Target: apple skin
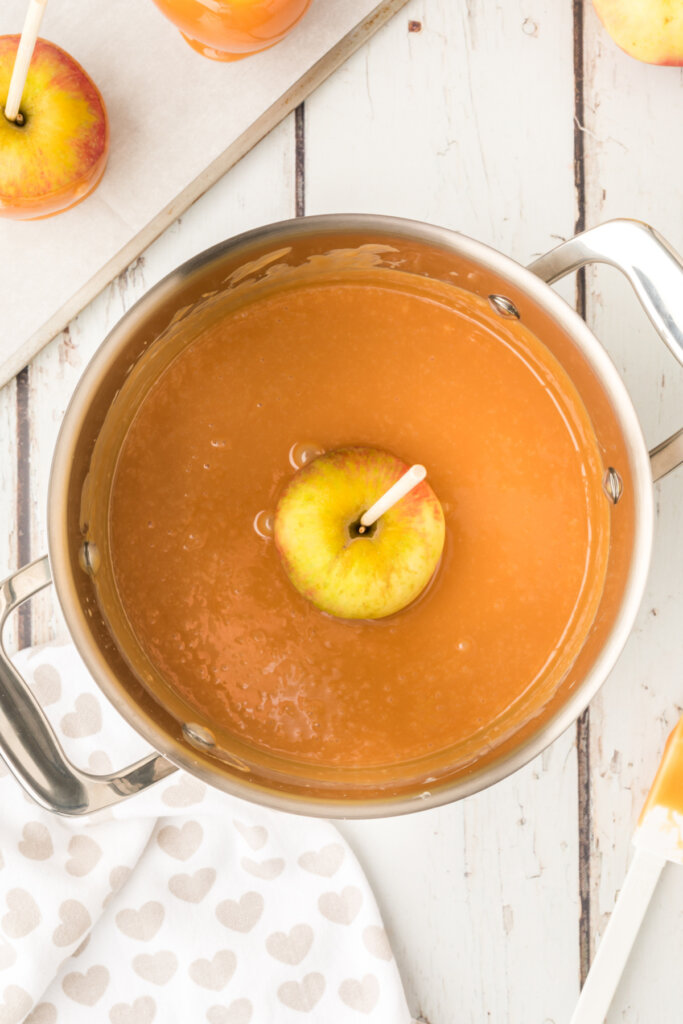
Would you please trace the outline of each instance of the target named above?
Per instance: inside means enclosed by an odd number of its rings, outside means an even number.
[[[628,54],[643,62],[660,65],[683,66],[683,4],[678,0],[593,0],[596,11],[606,29],[617,44]]]
[[[439,565],[445,538],[444,514],[439,501],[426,480],[420,483],[390,509],[362,536],[353,536],[351,530],[362,514],[404,474],[410,466],[395,456],[378,448],[346,447],[320,455],[297,472],[281,496],[275,512],[274,539],[287,575],[298,591],[322,611],[344,619],[377,619],[389,616],[407,606],[424,590]]]
[[[37,41],[27,78],[20,109],[26,120],[23,127],[8,121],[3,114],[19,39],[18,35],[0,37],[0,216],[18,219],[36,219],[52,215],[74,206],[88,196],[99,184],[105,169],[109,148],[109,124],[105,106],[98,89],[84,70],[69,54],[53,44],[41,39]]]

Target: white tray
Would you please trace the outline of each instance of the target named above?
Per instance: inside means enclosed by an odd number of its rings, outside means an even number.
[[[397,0],[315,0],[306,16],[286,40],[265,53],[234,63],[216,63],[196,55],[150,0],[120,0],[102,5],[101,0],[51,0],[40,34],[70,52],[85,68],[103,93],[111,120],[111,154],[105,177],[95,194],[71,211],[43,221],[21,222],[0,219],[0,386],[15,374],[155,238],[407,1]],[[0,34],[20,32],[25,13],[26,0],[1,0]]]

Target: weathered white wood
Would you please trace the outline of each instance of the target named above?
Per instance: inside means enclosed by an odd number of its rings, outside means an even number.
[[[681,666],[683,662],[683,551],[682,544],[683,472],[675,472],[657,485],[654,558],[646,595],[635,629],[623,657],[591,708],[591,762],[593,831],[591,866],[591,916],[594,943],[601,936],[626,873],[634,824],[658,764],[665,738],[682,711]],[[585,124],[587,223],[591,224],[617,216],[632,216],[651,222],[683,253],[683,193],[680,186],[683,155],[683,70],[644,65],[623,54],[610,40],[587,3],[585,34]],[[600,268],[588,274],[588,320],[610,352],[630,390],[650,444],[654,445],[683,424],[683,370],[658,340],[626,284],[614,270]],[[683,871],[668,868],[663,877],[607,1019],[610,1024],[627,1021],[631,1024],[673,1024],[682,1018],[683,978],[680,968],[683,953]]]
[[[16,515],[17,503],[17,458],[16,385],[14,379],[0,390],[0,579],[4,579],[12,569],[17,568],[17,519]],[[10,646],[14,645],[16,634],[16,616],[13,616],[7,627],[6,638]]]
[[[46,510],[49,470],[56,435],[65,409],[76,383],[95,350],[124,312],[155,283],[185,260],[223,239],[260,224],[294,215],[295,171],[294,138],[294,118],[292,114],[201,199],[108,288],[60,335],[33,360],[30,371],[32,548],[34,557],[44,552],[46,543]],[[33,638],[38,643],[53,637],[67,637],[53,592],[49,589],[33,600]]]
[[[571,233],[574,219],[572,38],[571,5],[539,0],[494,5],[481,0],[415,0],[306,103],[306,212],[356,209],[418,217],[460,228],[525,262]],[[540,758],[502,784],[459,805],[401,819],[344,825],[377,891],[414,1012],[437,1024],[562,1024],[570,1018],[578,991],[578,874],[576,750],[571,730]],[[657,540],[647,600],[628,651],[590,712],[593,817],[592,906],[594,933],[599,935],[625,874],[632,828],[667,735],[681,709],[683,550],[680,545],[683,472],[658,484]],[[72,389],[93,350],[125,309],[160,276],[193,253],[241,229],[294,213],[293,127],[290,118],[203,198],[31,365],[33,554],[43,551],[47,476],[56,429]],[[649,219],[683,250],[683,200],[680,189],[682,72],[640,65],[618,52],[602,34],[586,2],[586,88],[587,224],[621,214]],[[637,305],[614,271],[603,268],[588,277],[590,320],[623,371],[652,444],[681,425],[683,374],[646,324]],[[608,1020],[612,1024],[678,1024],[683,991],[680,969],[683,928],[683,871],[668,868],[657,891]],[[10,565],[16,556],[14,419],[16,404],[12,386],[0,393],[0,436],[10,441],[0,452],[0,558]],[[58,619],[45,603],[33,614],[36,641],[59,631]],[[422,31],[408,31],[410,21],[421,22]]]
[[[572,6],[540,0],[511,4],[415,0],[306,102],[306,212],[352,210],[391,213],[452,226],[493,245],[524,262],[574,232]],[[503,784],[460,805],[388,822],[346,824],[345,829],[377,888],[414,1014],[422,1014],[433,1024],[513,1024],[567,1020],[578,993],[578,872],[576,755],[571,731],[544,756]],[[410,21],[421,23],[421,31],[410,31]]]

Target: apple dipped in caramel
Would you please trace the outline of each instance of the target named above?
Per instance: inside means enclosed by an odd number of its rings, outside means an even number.
[[[297,590],[324,612],[346,619],[376,619],[386,617],[409,605],[426,588],[440,561],[446,530],[441,505],[428,483],[422,480],[371,524],[364,525],[365,512],[410,471],[408,465],[388,452],[372,448],[350,447],[325,453],[303,467],[294,477],[279,500],[274,523],[274,539],[288,576]]]
[[[109,125],[104,101],[95,84],[78,62],[58,46],[41,39],[37,40],[26,78],[16,119],[9,119],[5,114],[8,95],[20,39],[18,35],[0,36],[0,216],[16,219],[36,219],[49,216],[70,208],[83,200],[97,187],[105,170],[109,147]]]

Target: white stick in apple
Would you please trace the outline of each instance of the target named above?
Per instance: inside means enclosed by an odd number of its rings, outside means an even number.
[[[424,466],[416,464],[411,466],[387,492],[383,495],[361,516],[358,533],[364,533],[366,529],[373,525],[377,520],[411,490],[426,478],[427,471]]]
[[[5,117],[9,120],[21,124],[23,120],[20,110],[21,101],[31,60],[48,0],[30,0],[13,70],[7,99],[4,112]]]

